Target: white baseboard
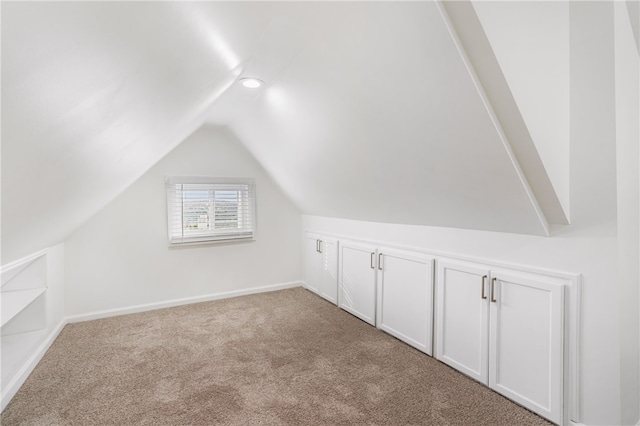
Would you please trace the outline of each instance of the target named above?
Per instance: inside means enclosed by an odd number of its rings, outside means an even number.
[[[154,303],[139,305],[65,317],[61,321],[25,363],[2,391],[0,399],[0,411],[3,411],[27,379],[66,324],[122,315],[153,310],[194,303],[230,298],[245,295],[263,293],[302,286],[302,281],[294,281],[285,283],[256,287],[245,289],[186,298],[177,299]]]
[[[0,399],[0,411],[3,411],[8,404],[18,391],[35,368],[55,340],[66,324],[66,319],[63,318],[60,322],[51,332],[40,345],[29,359],[28,359],[2,391]]]
[[[276,284],[226,292],[216,293],[207,295],[176,299],[152,303],[100,311],[90,313],[68,316],[66,319],[68,323],[73,323],[135,313],[189,304],[230,298],[244,295],[255,294],[274,291],[302,286],[302,281],[293,281],[291,282]]]

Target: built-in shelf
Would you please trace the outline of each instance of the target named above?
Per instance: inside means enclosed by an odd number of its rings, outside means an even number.
[[[44,249],[31,255],[2,266],[0,270],[0,314],[2,334],[30,331],[39,326],[39,320],[44,314],[44,304],[39,304],[32,309],[20,322],[20,326],[9,326],[4,328],[8,323],[40,297],[47,289],[47,257],[48,249]]]
[[[42,287],[33,289],[21,290],[2,292],[0,293],[1,305],[1,322],[0,327],[3,326],[16,316],[46,291],[46,288]]]

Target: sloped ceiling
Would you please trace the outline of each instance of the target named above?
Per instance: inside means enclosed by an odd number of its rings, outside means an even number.
[[[388,222],[457,227],[544,235],[547,222],[499,129],[435,3],[319,3],[55,2],[51,3],[2,3],[2,263],[61,241],[130,184],[205,121],[228,125],[304,213]],[[265,88],[252,93],[234,83],[239,76],[254,75],[268,83]]]
[[[462,44],[487,100],[498,120],[521,169],[547,221],[553,224],[569,224],[569,176],[569,4],[565,2],[471,2],[457,1],[442,3],[447,16]]]
[[[632,30],[634,37],[639,56],[640,56],[640,2],[633,0],[627,0],[626,3],[631,24]]]
[[[537,191],[535,186],[541,180],[530,177],[536,171],[526,169],[533,162],[523,160],[524,154],[518,154],[519,160],[541,204],[548,204],[542,199],[546,196],[558,196],[558,203],[550,203],[562,208],[557,211],[545,211],[546,218],[557,223],[569,216],[570,197],[569,184],[569,153],[570,149],[569,122],[570,85],[569,80],[570,63],[569,40],[569,3],[560,1],[552,2],[544,1],[494,2],[476,2],[472,6],[464,2],[447,3],[445,8],[454,21],[459,34],[463,35],[476,25],[480,27],[470,34],[474,41],[485,39],[489,52],[483,52],[485,63],[488,57],[495,56],[497,69],[491,74],[502,76],[514,101],[507,108],[517,111],[522,117],[524,127],[539,157],[554,191]],[[527,136],[509,134],[509,140],[516,152]],[[500,103],[495,98],[496,92],[485,79],[483,83],[492,96],[492,105],[498,112]],[[518,120],[504,118],[500,116],[505,131]],[[471,57],[479,53],[481,49],[471,46],[471,40],[467,45]],[[474,61],[474,68],[481,73],[480,61]]]
[[[217,4],[168,2],[2,2],[2,264],[60,241],[105,205],[203,123],[206,108],[238,76],[240,64],[254,53],[261,34],[270,23],[275,10],[271,4]]]
[[[305,213],[373,221],[454,227],[544,235],[547,224],[514,158],[472,77],[436,4],[431,2],[403,3],[338,3],[317,12],[314,17],[328,23],[321,31],[304,34],[305,45],[278,77],[239,115],[229,123],[230,127]],[[215,114],[209,120],[217,123]]]

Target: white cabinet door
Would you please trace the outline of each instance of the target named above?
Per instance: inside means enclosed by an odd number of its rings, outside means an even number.
[[[468,263],[450,260],[438,260],[436,298],[436,349],[436,358],[462,372],[483,383],[488,384],[489,303],[489,269],[481,266]]]
[[[340,266],[339,275],[339,307],[369,323],[375,326],[376,293],[375,289],[376,279],[376,248],[372,246],[341,240],[339,247],[339,262]]]
[[[418,253],[385,248],[381,248],[378,254],[378,298],[377,321],[378,327],[401,340],[430,355],[432,354],[433,272],[433,257]]]
[[[491,283],[490,308],[491,325],[490,340],[490,371],[489,384],[491,388],[531,410],[552,421],[561,424],[562,418],[563,374],[563,341],[564,289],[563,285],[552,282],[542,277],[523,275],[510,272],[494,272]]]
[[[310,234],[305,235],[305,284],[306,288],[316,293],[319,293],[320,281],[320,254],[318,250],[319,244],[319,239],[316,235]]]
[[[333,303],[337,305],[338,289],[338,241],[331,239],[325,237],[320,239],[319,247],[320,251],[320,263],[319,268],[320,280],[319,291],[321,296]]]

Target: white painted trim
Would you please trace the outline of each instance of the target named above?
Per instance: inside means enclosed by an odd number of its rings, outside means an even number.
[[[6,273],[6,272],[22,265],[30,262],[42,256],[48,254],[49,248],[44,249],[4,265],[0,269],[0,274]]]
[[[63,318],[60,322],[47,337],[28,360],[23,365],[3,390],[0,399],[0,411],[3,411],[33,371],[44,355],[58,336],[67,323],[66,318]]]
[[[247,177],[225,177],[203,176],[199,176],[165,176],[165,185],[188,184],[219,184],[223,185],[234,184],[238,184],[255,185],[255,179]]]
[[[106,310],[83,314],[69,316],[65,319],[69,323],[75,323],[97,319],[142,312],[189,304],[230,298],[244,295],[255,294],[274,291],[304,286],[302,281],[293,281],[289,282],[276,284],[218,293],[192,297],[169,300],[165,301]]]
[[[0,399],[0,412],[4,410],[32,372],[55,340],[66,324],[141,312],[189,304],[223,299],[246,295],[268,292],[303,286],[303,281],[288,282],[239,290],[186,298],[177,299],[154,303],[133,306],[65,317],[47,337],[33,354],[14,376],[2,392]]]
[[[567,380],[568,395],[565,394],[564,403],[569,405],[565,418],[568,420],[573,419],[582,420],[582,369],[581,334],[582,326],[581,322],[582,314],[581,310],[582,290],[582,275],[578,273],[565,272],[544,268],[538,268],[525,265],[500,261],[479,257],[455,254],[447,252],[397,244],[376,240],[372,240],[305,229],[303,233],[334,238],[340,242],[347,240],[355,243],[366,244],[376,247],[384,246],[397,249],[413,251],[433,256],[437,260],[444,258],[476,263],[480,266],[487,265],[496,268],[502,268],[563,279],[569,282],[568,289],[568,300],[565,305],[569,310],[568,324],[565,325],[565,331],[568,335],[565,354],[566,358],[565,369],[568,375]],[[569,424],[566,420],[564,424]]]
[[[469,262],[485,264],[490,264],[497,267],[511,269],[516,269],[520,271],[551,276],[570,280],[574,280],[581,275],[580,273],[554,270],[555,269],[533,267],[526,265],[517,263],[507,262],[476,256],[464,255],[439,250],[427,249],[419,247],[357,237],[341,234],[336,234],[328,232],[314,231],[308,229],[303,232],[306,232],[339,240],[346,240],[375,245],[381,245],[393,248],[412,251],[427,254],[438,257],[445,257]]]
[[[569,290],[569,300],[567,304],[570,314],[568,327],[569,338],[566,356],[568,357],[567,366],[569,377],[569,395],[567,400],[569,403],[568,415],[567,419],[571,421],[581,422],[583,419],[583,392],[582,379],[583,375],[582,364],[582,297],[583,277],[580,273],[572,279],[572,284]]]

